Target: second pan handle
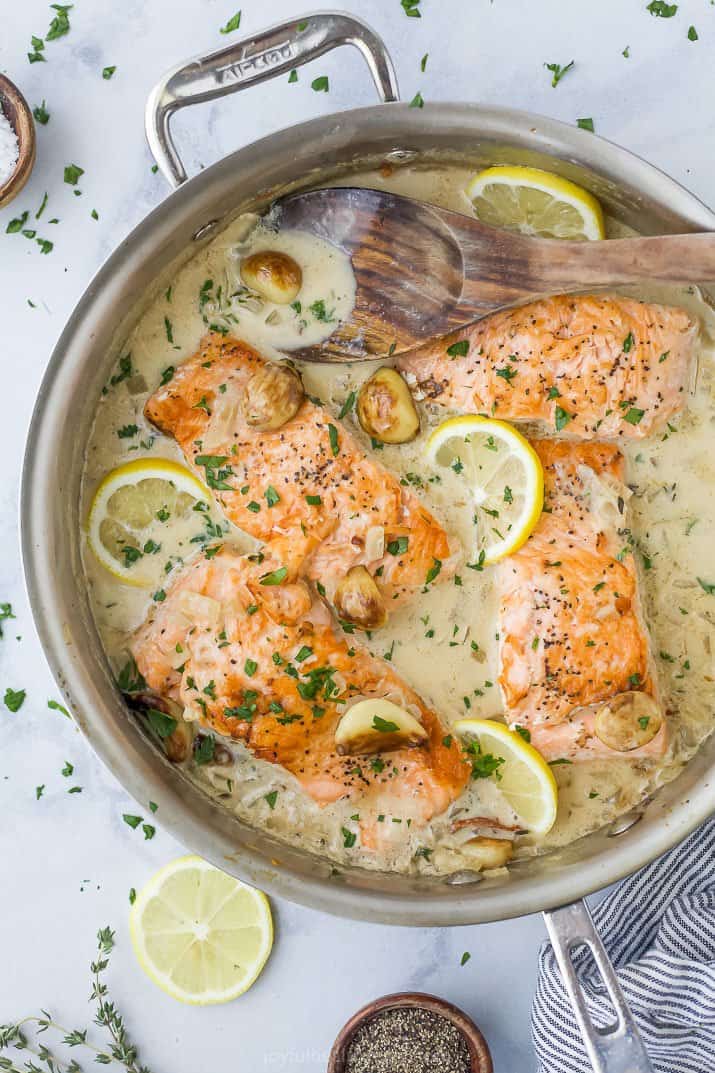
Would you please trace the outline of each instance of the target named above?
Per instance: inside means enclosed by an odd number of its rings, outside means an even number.
[[[242,39],[210,54],[199,56],[168,71],[151,91],[146,105],[145,124],[149,146],[159,168],[171,185],[178,188],[188,177],[171,136],[170,121],[174,112],[180,108],[233,93],[290,71],[342,45],[350,44],[357,48],[365,59],[382,101],[399,101],[399,91],[392,61],[380,37],[360,20],[339,12],[321,12],[303,16],[267,29],[254,37]]]
[[[594,926],[588,907],[583,900],[544,913],[545,922],[557,961],[594,1073],[653,1073],[652,1066],[635,1021],[605,948]],[[571,957],[572,950],[582,946],[587,946],[593,958],[614,1009],[615,1019],[613,1024],[602,1028],[595,1026],[590,1017]]]

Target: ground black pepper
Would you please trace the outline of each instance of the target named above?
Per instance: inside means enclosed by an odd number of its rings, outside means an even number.
[[[406,1007],[384,1010],[369,1019],[356,1030],[347,1048],[345,1073],[470,1073],[471,1061],[467,1045],[460,1030],[444,1017],[419,1007]]]

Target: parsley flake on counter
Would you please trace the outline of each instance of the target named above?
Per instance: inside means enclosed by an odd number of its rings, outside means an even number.
[[[329,80],[327,76],[319,76],[311,82],[311,88],[317,92],[329,92]]]
[[[45,100],[43,99],[41,104],[33,108],[33,116],[38,123],[45,125],[49,122],[50,114],[47,109]]]
[[[102,71],[102,78],[105,80],[110,80],[116,71],[116,65],[104,67]]]
[[[582,118],[577,118],[577,126],[581,129],[593,132],[595,131],[593,118],[589,117]]]
[[[55,40],[69,33],[71,27],[69,20],[68,13],[74,5],[69,5],[51,4],[50,6],[56,13],[51,22],[46,37],[47,41]]]
[[[425,72],[429,55],[427,52],[423,56],[420,62],[420,68],[423,73]]]
[[[687,36],[688,40],[693,41],[693,42],[698,40],[698,34],[696,29],[692,24],[688,30]]]
[[[75,164],[70,164],[64,167],[64,182],[75,187],[80,177],[84,174],[84,169]]]
[[[470,960],[471,956],[470,952],[466,951],[462,955],[460,962],[460,966],[464,966]]]
[[[422,0],[400,0],[401,5],[406,15],[411,18],[421,18],[421,13],[419,10],[419,5]]]
[[[31,46],[33,51],[27,53],[28,59],[31,64],[38,62],[46,62],[46,58],[43,53],[45,46],[43,39],[33,35],[31,38]]]
[[[298,82],[298,73],[296,69],[292,69],[289,74],[288,81],[289,84],[293,84]]]
[[[409,107],[414,108],[424,108],[424,100],[422,95],[420,91],[418,91],[409,103]]]
[[[2,625],[2,623],[8,619],[16,619],[10,603],[4,602],[6,603],[0,603],[0,639],[4,636]]]
[[[575,61],[573,60],[564,66],[557,63],[544,63],[545,68],[552,73],[552,79],[551,84],[554,89],[561,80],[575,65]]]
[[[238,29],[239,29],[241,20],[241,10],[239,10],[230,18],[224,26],[220,28],[220,34],[226,35]]]
[[[7,687],[4,696],[4,702],[9,711],[16,713],[22,706],[26,697],[26,691],[23,689],[17,690]]]
[[[678,9],[678,4],[669,4],[661,0],[651,0],[646,9],[651,15],[663,18],[670,18],[674,16]]]
[[[140,816],[129,814],[123,814],[122,818],[125,823],[133,829],[135,829],[143,822],[143,818]]]

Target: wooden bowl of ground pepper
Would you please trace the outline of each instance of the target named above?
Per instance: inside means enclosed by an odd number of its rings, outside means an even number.
[[[428,994],[406,992],[389,995],[376,1000],[359,1010],[342,1028],[332,1048],[326,1073],[494,1073],[489,1049],[482,1034],[474,1022],[461,1010],[447,1001]]]

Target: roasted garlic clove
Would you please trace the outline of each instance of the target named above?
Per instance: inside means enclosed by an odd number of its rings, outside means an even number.
[[[336,751],[342,755],[370,754],[384,752],[408,746],[416,746],[424,743],[428,736],[426,730],[413,715],[388,700],[379,698],[359,701],[345,712],[335,732]]]
[[[486,870],[504,867],[511,858],[513,853],[513,842],[508,839],[498,839],[485,836],[481,836],[468,841],[460,847],[460,851],[469,861],[471,867],[481,870]]]
[[[245,285],[265,299],[276,304],[288,304],[294,301],[298,294],[302,285],[302,270],[296,261],[287,254],[273,250],[264,250],[250,255],[241,262],[240,275]]]
[[[333,600],[336,611],[340,619],[365,630],[371,630],[383,627],[388,619],[383,598],[372,576],[364,566],[359,565],[351,568],[337,586]]]
[[[364,431],[377,440],[390,444],[400,444],[412,440],[419,431],[419,418],[409,389],[405,381],[397,371],[387,366],[377,370],[362,386],[359,393],[356,407],[359,420]]]
[[[594,731],[598,738],[608,747],[619,752],[628,752],[645,745],[655,737],[662,724],[662,715],[654,698],[642,691],[626,691],[618,695],[600,707],[595,718]]]
[[[180,719],[169,736],[162,740],[167,757],[172,763],[181,763],[187,760],[191,754],[193,739],[193,727],[189,724]]]
[[[273,431],[283,426],[296,415],[304,399],[304,388],[299,374],[288,364],[266,363],[251,376],[244,390],[242,402],[243,411],[247,425],[263,431]]]

